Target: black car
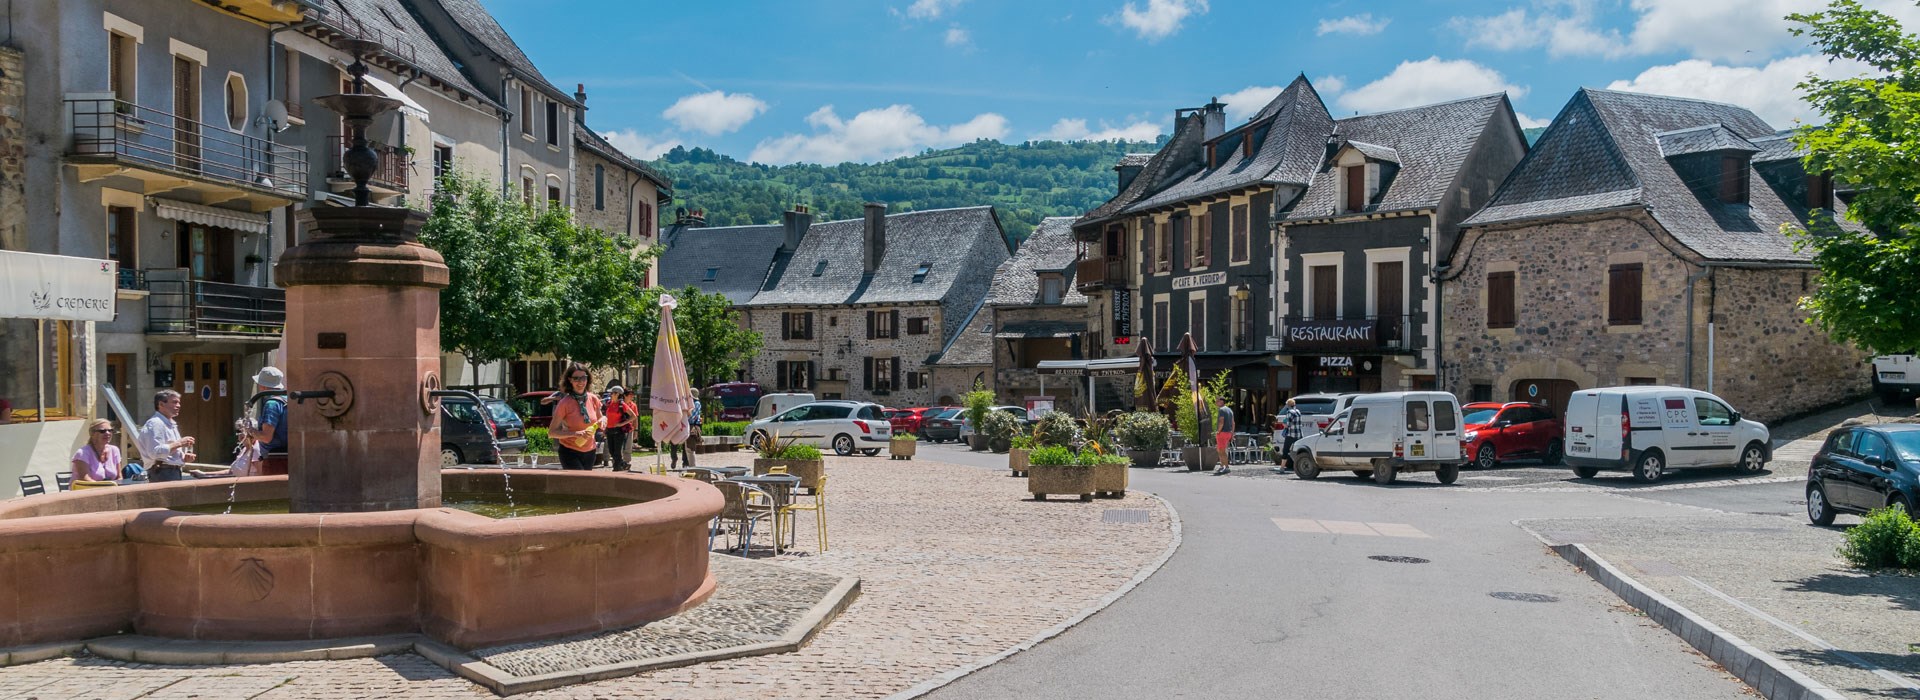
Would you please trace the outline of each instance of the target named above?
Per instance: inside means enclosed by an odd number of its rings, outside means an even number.
[[[524,432],[525,426],[506,402],[492,398],[481,398],[479,404],[465,396],[447,396],[441,402],[442,468],[464,464],[497,464],[505,456],[523,452],[527,442]]]
[[[922,437],[930,442],[940,442],[958,439],[964,420],[964,409],[950,407],[929,411],[924,415],[922,425]]]
[[[1901,507],[1912,513],[1920,513],[1916,508],[1920,501],[1920,424],[1886,424],[1843,428],[1833,432],[1813,459],[1808,473],[1807,510],[1810,520],[1817,525],[1830,525],[1838,513],[1863,513],[1878,508]]]

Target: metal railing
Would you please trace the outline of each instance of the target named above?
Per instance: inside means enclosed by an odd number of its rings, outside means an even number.
[[[285,325],[286,311],[285,290],[274,287],[261,287],[189,279],[186,269],[148,270],[147,279],[149,292],[148,333],[168,335],[277,337],[281,335]]]
[[[70,156],[139,166],[144,168],[230,183],[303,200],[307,195],[307,155],[304,150],[233,132],[229,128],[179,117],[170,113],[111,98],[72,98],[64,100],[74,129]]]
[[[376,143],[369,143],[380,156],[379,166],[368,182],[372,185],[398,191],[407,191],[411,162],[409,157],[402,149]],[[327,136],[327,142],[331,159],[328,172],[330,178],[344,179],[348,177],[344,170],[344,155],[352,140],[350,136]]]
[[[147,286],[145,275],[145,271],[135,268],[118,268],[117,273],[117,289],[126,290],[145,290]]]
[[[1282,348],[1286,350],[1372,350],[1403,351],[1412,349],[1411,315],[1349,315],[1337,317],[1291,316],[1284,317],[1280,335]]]
[[[1103,256],[1084,258],[1076,262],[1076,285],[1082,292],[1106,288],[1125,288],[1128,283],[1124,258]]]

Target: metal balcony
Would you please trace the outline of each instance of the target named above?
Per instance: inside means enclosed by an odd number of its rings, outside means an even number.
[[[242,200],[256,213],[306,199],[308,158],[304,150],[237,133],[224,126],[185,119],[166,112],[107,97],[70,97],[65,102],[74,137],[66,160],[78,170],[82,183],[110,177],[127,177],[142,180],[145,194],[176,190],[197,191],[203,205]]]
[[[407,153],[396,147],[373,143],[372,147],[380,156],[379,166],[368,182],[369,187],[377,193],[386,194],[403,194],[407,192],[411,160]],[[339,191],[351,188],[353,183],[344,170],[344,153],[351,145],[351,136],[327,136],[327,142],[331,158],[328,174],[329,185]]]
[[[1124,258],[1101,257],[1087,257],[1076,262],[1076,286],[1083,293],[1108,289],[1120,289],[1128,287],[1129,282]]]
[[[286,315],[285,290],[277,287],[261,287],[189,279],[187,269],[175,268],[146,270],[148,297],[148,334],[190,336],[195,338],[254,339],[277,340],[284,330]]]

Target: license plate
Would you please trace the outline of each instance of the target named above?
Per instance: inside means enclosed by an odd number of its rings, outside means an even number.
[[[1586,453],[1591,452],[1591,446],[1579,443],[1575,443],[1570,446],[1570,450],[1573,452]]]
[[[1416,443],[1411,446],[1411,455],[1417,457],[1425,456],[1425,445],[1418,443]]]
[[[1902,371],[1882,371],[1880,374],[1880,378],[1885,379],[1904,379],[1906,374]]]

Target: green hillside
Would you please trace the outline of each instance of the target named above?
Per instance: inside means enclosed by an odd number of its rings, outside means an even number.
[[[851,163],[829,166],[805,164],[778,166],[742,162],[706,149],[677,147],[652,163],[675,181],[675,207],[704,208],[710,227],[778,223],[783,212],[795,204],[809,204],[819,222],[860,217],[864,201],[884,202],[894,212],[984,205],[994,205],[1004,226],[1015,239],[1023,239],[1044,216],[1078,216],[1114,195],[1118,177],[1112,168],[1124,153],[1156,151],[1160,144],[1143,142],[1029,142],[1015,145],[983,140],[964,145],[873,164]],[[662,212],[662,224],[671,223],[672,212]]]

